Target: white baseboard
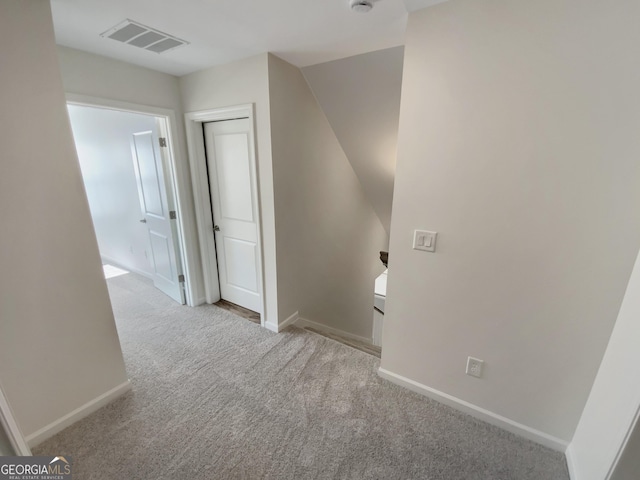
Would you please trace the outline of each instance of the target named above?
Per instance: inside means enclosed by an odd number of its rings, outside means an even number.
[[[379,368],[378,373],[381,377],[399,385],[463,412],[488,423],[562,453],[566,452],[568,446],[568,442],[522,424],[445,393],[419,383],[381,368]]]
[[[139,269],[130,267],[131,266],[126,266],[120,262],[105,255],[101,255],[101,260],[105,263],[110,264],[117,267],[140,275],[144,277],[152,280],[153,276],[151,273],[143,271]]]
[[[565,454],[569,476],[571,480],[578,480],[578,476],[573,457],[573,451],[572,446],[570,443],[566,450]]]
[[[348,332],[344,331],[316,322],[300,317],[295,321],[295,325],[301,328],[309,327],[317,330],[322,331],[346,338],[359,341],[365,343],[372,344],[372,338],[364,337],[352,334]]]
[[[127,381],[106,392],[48,425],[27,436],[26,441],[30,447],[34,447],[58,433],[74,423],[86,417],[114,400],[124,394],[132,388],[129,379]]]
[[[275,333],[279,333],[278,330],[278,325],[274,323],[270,322],[265,322],[263,327]]]
[[[298,315],[300,314],[296,311],[286,319],[278,324],[270,322],[265,322],[264,327],[273,332],[278,333],[284,330],[288,326],[294,323],[299,319]]]
[[[280,331],[284,330],[285,328],[294,323],[298,320],[299,316],[299,313],[300,312],[296,311],[286,319],[282,322],[279,324],[278,329]]]

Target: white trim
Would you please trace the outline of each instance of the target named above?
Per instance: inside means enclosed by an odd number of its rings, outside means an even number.
[[[177,135],[178,129],[175,110],[103,98],[71,93],[66,93],[67,104],[103,108],[140,114],[145,114],[165,118],[168,130],[167,134],[169,151],[169,182],[174,192],[175,208],[177,212],[178,241],[180,248],[181,263],[185,277],[185,290],[187,306],[198,306],[196,296],[199,288],[198,275],[200,268],[197,261],[196,229],[187,213],[188,195],[181,186],[188,182],[189,176],[187,163],[180,158],[179,139]]]
[[[278,330],[281,331],[283,330],[290,325],[294,324],[299,318],[299,312],[297,311],[290,316],[282,322],[280,322],[278,326]]]
[[[214,121],[221,121],[249,117],[253,117],[253,104],[243,104],[241,105],[237,105],[205,110],[185,113],[185,118],[192,122],[198,123],[202,123]]]
[[[502,416],[460,399],[384,369],[379,367],[378,375],[383,378],[418,393],[463,412],[488,423],[562,453],[566,451],[568,446],[568,442]]]
[[[573,451],[572,444],[569,444],[566,450],[565,455],[567,466],[568,471],[570,480],[577,480],[579,479],[573,456],[574,456]]]
[[[196,226],[200,246],[206,303],[214,303],[220,300],[220,293],[213,227],[205,149],[202,128],[202,124],[206,122],[228,120],[240,118],[248,118],[251,125],[251,150],[256,174],[253,180],[253,188],[255,192],[258,209],[257,225],[258,229],[258,260],[262,309],[261,314],[261,326],[277,332],[277,327],[268,317],[266,305],[265,273],[262,233],[262,210],[258,177],[259,173],[255,140],[255,116],[253,104],[240,105],[186,113],[184,116],[192,184],[196,217]]]
[[[0,384],[0,428],[3,428],[6,433],[11,444],[14,449],[16,455],[23,456],[31,456],[32,454],[19,426],[16,421],[12,410]]]
[[[108,391],[46,426],[27,436],[26,440],[29,446],[34,447],[55,435],[69,426],[93,413],[132,389],[129,379],[127,381]]]
[[[627,431],[624,438],[608,471],[605,480],[609,480],[612,478],[616,468],[622,456],[632,434],[635,428],[639,421],[640,417],[640,405],[634,415],[630,423]]]
[[[271,331],[275,333],[279,333],[278,326],[275,324],[271,322],[264,322],[264,323],[262,326],[268,330]]]
[[[297,311],[291,315],[283,321],[278,324],[271,322],[265,322],[264,327],[273,332],[278,333],[284,330],[288,326],[296,323],[299,319],[299,312]]]
[[[332,327],[313,321],[300,317],[299,317],[295,323],[295,325],[301,328],[309,327],[321,331],[346,338],[369,344],[372,344],[372,338],[364,337],[360,336]]]
[[[196,129],[196,123],[201,126],[201,122],[197,122],[190,120],[187,113],[185,117],[185,125],[189,156],[189,160],[196,218],[196,225],[201,252],[201,257],[206,303],[215,303],[220,300],[220,293],[215,250],[215,241],[208,237],[213,237],[213,223],[208,188],[205,188],[204,182],[208,182],[208,174],[206,168],[206,158],[202,128]]]

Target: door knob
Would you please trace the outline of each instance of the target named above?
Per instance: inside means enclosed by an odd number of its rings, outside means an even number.
[[[220,231],[220,227],[218,225],[214,225],[214,231],[218,232]]]
[[[146,219],[142,219],[138,221],[141,223],[147,223],[147,220]]]

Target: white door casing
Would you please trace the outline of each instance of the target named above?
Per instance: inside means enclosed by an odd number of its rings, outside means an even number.
[[[152,106],[72,93],[66,94],[68,104],[110,109],[119,111],[151,115],[157,118],[161,127],[160,134],[167,139],[167,149],[163,149],[166,153],[163,157],[167,168],[165,172],[166,185],[170,186],[168,192],[173,194],[175,208],[177,212],[177,238],[179,246],[180,256],[179,260],[185,279],[184,287],[188,306],[194,306],[204,303],[205,299],[200,296],[200,292],[204,287],[198,273],[202,268],[200,261],[198,249],[198,238],[199,234],[196,219],[189,214],[189,206],[192,199],[190,190],[181,186],[191,178],[188,162],[182,160],[179,145],[178,125],[175,110]]]
[[[0,383],[0,428],[2,428],[11,445],[13,452],[9,452],[13,455],[24,456],[31,456],[31,452],[29,447],[16,420],[8,401],[4,393],[2,385]]]
[[[204,131],[211,202],[212,209],[220,291],[221,298],[262,314],[262,294],[260,261],[257,193],[255,188],[256,182],[256,173],[251,132],[251,123],[248,118],[204,123]]]
[[[150,250],[150,256],[149,260],[153,270],[153,278],[154,286],[181,304],[185,304],[184,290],[179,278],[181,274],[180,257],[177,250],[175,215],[172,219],[172,199],[168,195],[169,189],[166,184],[163,161],[166,157],[161,153],[160,140],[157,131],[146,131],[134,133],[131,142],[132,154],[141,208],[141,222],[145,224],[148,234]]]

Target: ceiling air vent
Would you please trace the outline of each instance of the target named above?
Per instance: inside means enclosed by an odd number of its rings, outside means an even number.
[[[109,38],[157,53],[162,53],[180,46],[189,44],[189,42],[183,40],[155,29],[154,29],[128,19],[100,34],[102,37]]]

